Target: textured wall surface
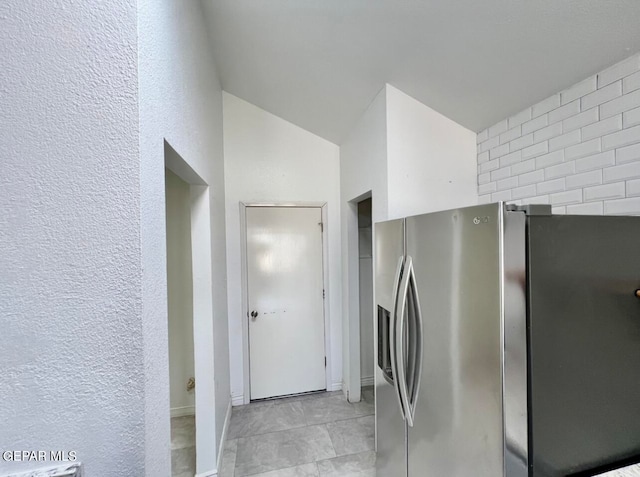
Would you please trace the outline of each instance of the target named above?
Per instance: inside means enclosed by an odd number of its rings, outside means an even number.
[[[554,213],[587,214],[615,214],[640,215],[640,53],[629,58],[492,126],[478,134],[478,187],[481,203],[502,200],[518,203],[535,203],[552,204]]]
[[[222,104],[221,91],[212,57],[200,1],[179,2],[168,0],[139,0],[138,5],[141,190],[141,240],[143,263],[143,316],[145,343],[146,395],[145,421],[146,449],[146,474],[152,476],[168,476],[170,472],[169,385],[168,359],[164,163],[164,140],[168,142],[179,155],[209,186],[208,196],[211,215],[211,255],[213,315],[205,333],[200,334],[198,344],[213,372],[197,379],[196,402],[201,404],[196,411],[198,473],[214,471],[230,395],[226,295],[226,261],[224,199],[224,164],[222,154]]]
[[[246,318],[246,311],[242,311],[241,239],[239,202],[327,202],[328,223],[325,228],[328,238],[328,259],[329,289],[327,293],[330,321],[330,347],[328,374],[339,388],[342,376],[340,290],[339,157],[339,147],[327,141],[232,95],[224,93],[224,150],[225,160],[229,297],[229,337],[232,365],[232,391],[235,403],[240,403],[245,396],[243,377],[243,336],[242,320]]]
[[[11,0],[0,3],[0,108],[3,117],[0,126],[0,344],[0,450],[75,450],[88,476],[144,475],[144,367],[141,309],[140,212],[136,34],[136,9],[134,0],[115,0],[104,4],[61,0],[51,2]],[[52,465],[44,462],[8,463],[0,459],[0,473]]]

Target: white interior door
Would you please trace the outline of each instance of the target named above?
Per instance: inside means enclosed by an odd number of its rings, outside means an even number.
[[[325,343],[323,301],[323,271],[321,209],[301,207],[247,207],[246,212],[250,373],[251,399],[256,399],[326,389],[325,370]]]

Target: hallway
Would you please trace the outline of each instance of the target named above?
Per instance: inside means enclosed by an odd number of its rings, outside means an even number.
[[[321,393],[259,402],[234,408],[219,476],[224,477],[375,477],[374,428],[374,393],[372,387],[363,388],[363,400],[359,403],[351,404],[346,401],[341,391]]]

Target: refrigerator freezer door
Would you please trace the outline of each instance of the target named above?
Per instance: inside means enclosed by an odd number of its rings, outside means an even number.
[[[377,458],[376,463],[377,475],[382,476],[407,477],[406,460],[406,426],[393,379],[395,379],[391,363],[391,342],[393,333],[395,306],[400,277],[398,273],[398,263],[403,264],[404,250],[404,220],[395,220],[375,224],[375,254],[374,259],[375,275],[375,295],[377,315],[376,338],[377,365],[375,374],[376,412],[376,442]]]
[[[487,477],[502,476],[504,471],[502,395],[501,264],[502,204],[491,204],[406,218],[407,255],[412,257],[423,320],[423,356],[421,385],[415,413],[414,426],[408,429],[408,477],[435,476],[460,477],[478,476]]]
[[[529,218],[528,235],[529,258],[528,278],[530,299],[529,321],[530,337],[530,423],[533,476],[562,476],[640,457],[640,301],[634,294],[640,285],[640,217],[625,217],[552,216]]]

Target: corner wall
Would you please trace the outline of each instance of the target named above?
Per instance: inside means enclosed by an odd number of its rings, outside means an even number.
[[[501,200],[522,204],[534,203],[551,204],[555,213],[602,215],[607,214],[640,215],[640,53],[629,58],[500,122],[478,134],[478,189],[482,203]]]
[[[224,103],[224,152],[226,187],[227,248],[229,323],[229,338],[231,353],[231,379],[234,404],[240,404],[247,399],[244,388],[243,323],[246,319],[246,310],[242,309],[241,237],[240,222],[240,202],[276,203],[281,202],[327,202],[328,223],[324,231],[328,234],[328,261],[329,287],[327,298],[330,314],[330,336],[331,350],[329,366],[332,380],[332,389],[339,388],[342,377],[341,334],[341,322],[339,190],[339,151],[338,146],[292,124],[228,93],[223,93]]]
[[[170,476],[169,381],[168,361],[164,165],[164,140],[168,142],[179,155],[208,185],[208,192],[201,194],[208,201],[211,214],[210,230],[212,283],[211,290],[213,314],[198,321],[200,331],[194,344],[212,373],[197,377],[196,392],[197,473],[215,472],[225,418],[230,400],[226,295],[226,255],[224,205],[224,166],[222,144],[222,97],[200,2],[177,2],[170,0],[139,0],[138,6],[141,191],[142,195],[141,226],[143,277],[143,309],[145,364],[145,440],[146,476]]]
[[[377,95],[342,144],[340,152],[343,270],[343,329],[344,383],[350,401],[360,400],[360,365],[359,320],[350,318],[359,316],[359,292],[357,216],[354,198],[359,200],[370,194],[372,198],[372,214],[375,249],[375,222],[477,203],[476,182],[476,134],[388,84]]]
[[[340,146],[340,190],[342,266],[342,313],[343,390],[351,402],[360,401],[361,369],[360,362],[359,271],[357,214],[356,199],[364,198],[370,194],[372,201],[372,222],[387,220],[387,145],[386,88],[383,88],[376,96]]]
[[[145,454],[164,463],[163,448],[145,446],[145,370],[143,334],[140,227],[140,176],[136,2],[132,0],[115,0],[104,4],[63,0],[53,2],[10,0],[0,3],[1,111],[0,252],[0,361],[3,370],[0,380],[0,450],[76,451],[86,475],[99,476],[145,475]],[[51,462],[8,462],[0,458],[0,475],[49,466]]]
[[[472,205],[477,204],[475,159],[476,151],[475,140],[476,134],[402,92],[387,84],[388,158],[388,203],[389,219]]]

